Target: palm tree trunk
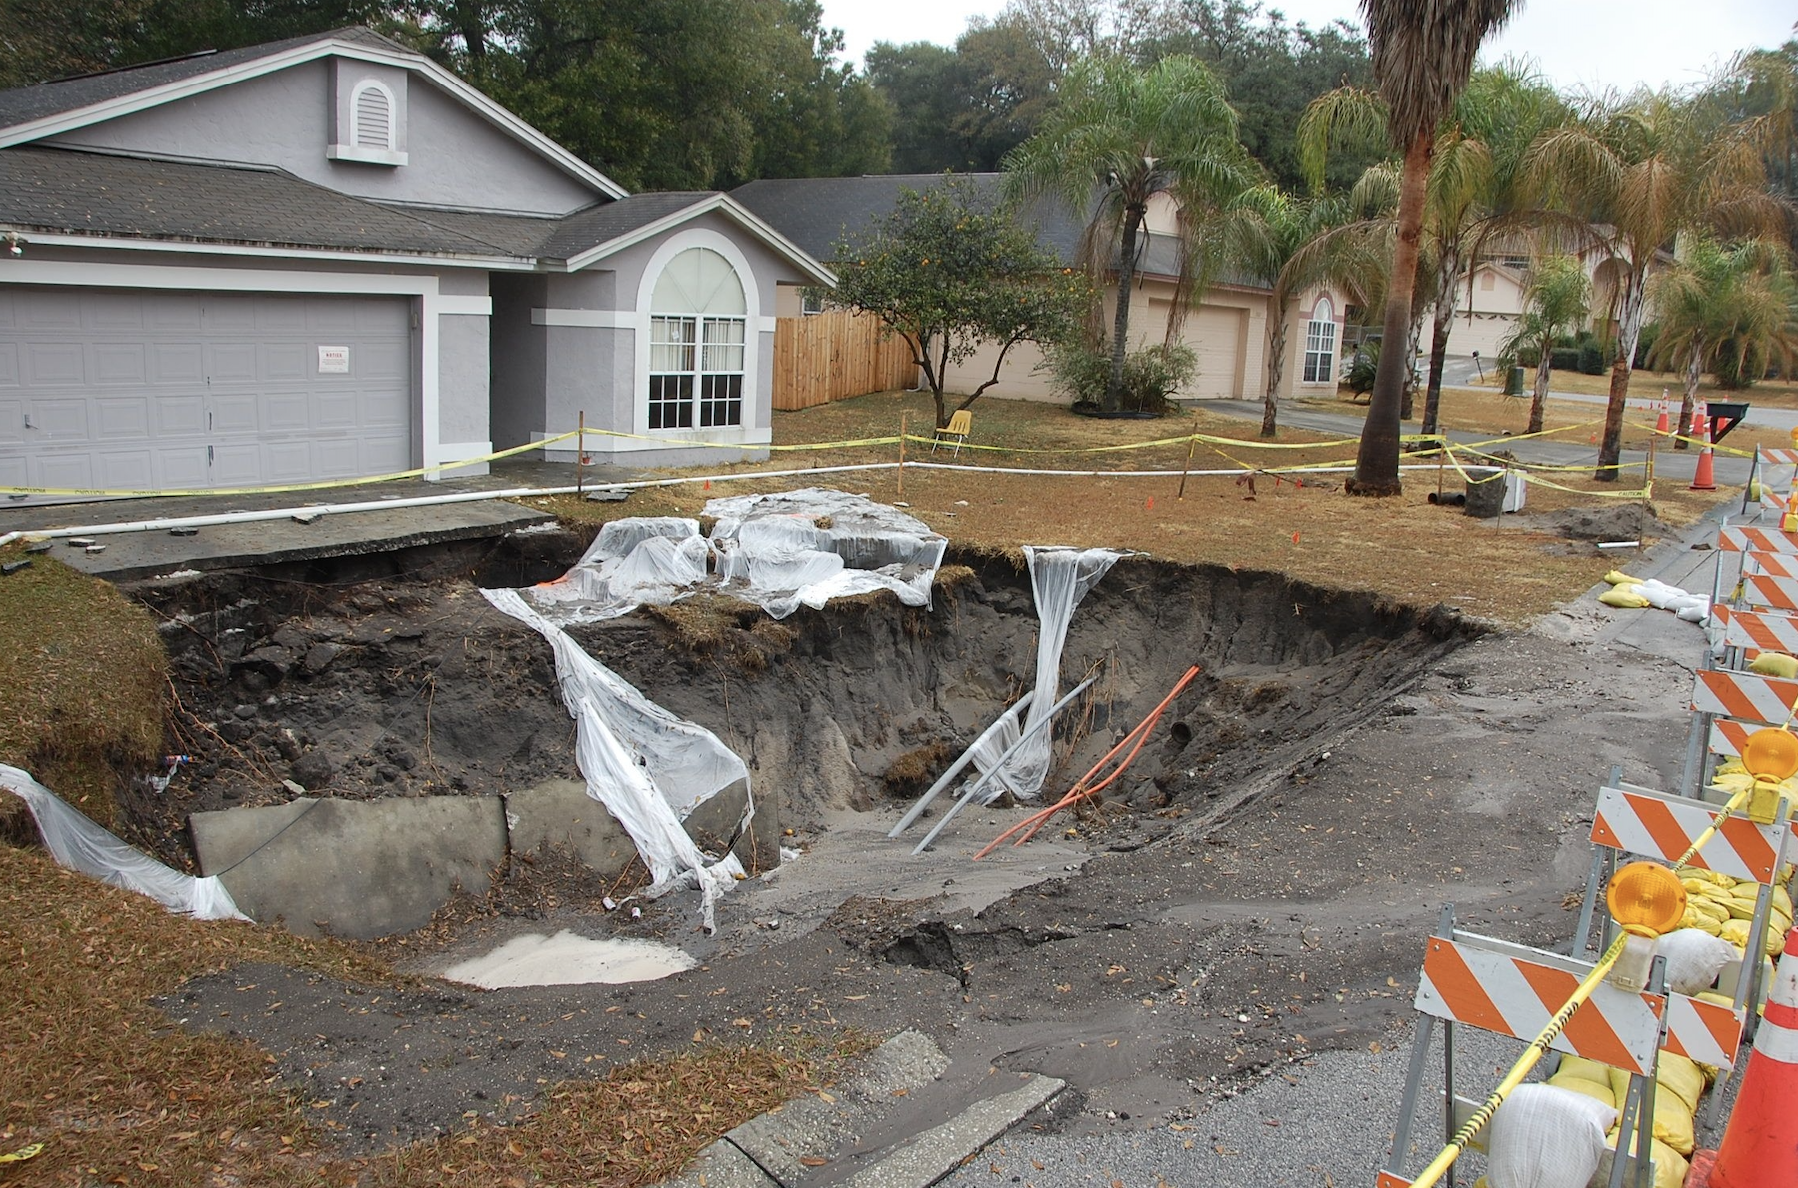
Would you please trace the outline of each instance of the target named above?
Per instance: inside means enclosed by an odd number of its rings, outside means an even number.
[[[1544,426],[1545,404],[1549,389],[1552,366],[1552,334],[1545,334],[1542,341],[1532,395],[1528,424],[1526,432],[1532,434],[1541,432]]]
[[[1406,151],[1397,222],[1397,239],[1383,322],[1383,342],[1368,411],[1360,441],[1355,473],[1344,486],[1350,495],[1385,496],[1402,493],[1398,470],[1401,402],[1411,363],[1409,356],[1412,304],[1425,196],[1434,143],[1433,132],[1427,131],[1416,137]]]
[[[1442,380],[1456,297],[1455,282],[1460,270],[1458,252],[1445,248],[1438,264],[1437,287],[1430,361],[1423,416],[1420,432],[1426,434],[1437,433]]]
[[[1623,279],[1618,296],[1618,327],[1617,356],[1612,367],[1604,428],[1595,479],[1599,481],[1616,482],[1620,475],[1621,433],[1629,383],[1644,310],[1645,261],[1632,261],[1632,267]]]
[[[1677,429],[1678,438],[1673,444],[1673,449],[1688,449],[1688,443],[1684,440],[1691,432],[1697,391],[1702,373],[1702,362],[1705,346],[1703,335],[1695,335],[1688,357],[1682,402]]]
[[[1264,413],[1259,435],[1265,439],[1275,438],[1277,431],[1277,398],[1283,374],[1284,358],[1289,330],[1289,318],[1287,304],[1282,295],[1276,295],[1272,319],[1273,323],[1268,344],[1267,383],[1264,399]]]
[[[1117,276],[1114,317],[1111,368],[1104,405],[1105,411],[1116,411],[1120,405],[1128,331],[1130,294],[1134,276],[1137,236],[1146,209],[1140,206],[1126,206]]]

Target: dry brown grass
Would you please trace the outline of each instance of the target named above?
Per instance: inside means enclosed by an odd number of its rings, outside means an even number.
[[[8,1020],[9,1040],[0,1051],[0,1153],[43,1142],[35,1159],[0,1169],[0,1184],[159,1186],[373,1184],[394,1188],[443,1184],[449,1176],[473,1188],[502,1188],[513,1184],[638,1186],[664,1179],[720,1133],[826,1080],[846,1057],[868,1049],[870,1037],[849,1031],[829,1045],[805,1035],[789,1035],[782,1047],[697,1046],[688,1053],[617,1069],[604,1079],[554,1086],[526,1119],[506,1127],[478,1122],[470,1130],[369,1160],[333,1155],[328,1127],[308,1122],[306,1103],[282,1085],[270,1058],[246,1041],[184,1032],[149,1002],[193,977],[251,962],[273,962],[373,986],[400,981],[362,948],[239,923],[195,921],[170,914],[151,900],[57,868],[40,853],[0,847],[0,948],[7,954],[8,976],[0,982],[0,1016]]]
[[[104,825],[114,822],[114,793],[121,778],[148,772],[163,748],[163,699],[166,683],[166,659],[152,618],[108,583],[86,576],[44,555],[37,555],[29,568],[0,579],[0,761],[24,768]],[[24,557],[22,543],[0,549],[0,562]],[[1,811],[16,812],[17,799],[6,795]]]
[[[1079,477],[976,473],[907,467],[901,493],[897,471],[885,470],[672,487],[636,493],[627,503],[588,503],[567,496],[531,502],[575,521],[651,514],[698,515],[708,499],[720,494],[824,484],[911,506],[910,511],[962,547],[1007,553],[1034,542],[1131,548],[1174,561],[1280,571],[1320,584],[1369,590],[1413,604],[1446,603],[1509,623],[1522,623],[1586,588],[1610,566],[1604,557],[1508,519],[1500,525],[1427,504],[1438,478],[1434,469],[1407,473],[1405,495],[1387,500],[1350,500],[1341,494],[1341,473],[1293,479],[1262,473],[1250,484],[1232,476],[1193,476],[1179,497],[1180,477],[1138,477],[1133,472],[1182,469],[1187,443],[1097,455],[1022,453],[1018,449],[1067,450],[1178,437],[1195,431],[1236,438],[1253,437],[1255,423],[1221,416],[1172,417],[1151,421],[1093,421],[1046,403],[986,399],[975,405],[973,442],[1010,449],[961,453],[961,462],[1012,467],[1096,467],[1109,473]],[[775,414],[776,444],[842,440],[896,433],[902,411],[913,425],[929,424],[927,396],[881,393],[794,413]],[[1283,428],[1278,440],[1303,447],[1279,451],[1199,444],[1194,469],[1354,462],[1354,444],[1322,445],[1320,435]],[[1584,471],[1552,476],[1574,492],[1531,486],[1529,512],[1611,503],[1613,486],[1592,482]],[[812,454],[778,454],[770,464],[705,469],[704,474],[897,459],[896,445]],[[1666,484],[1656,491],[1656,512],[1676,525],[1690,522],[1720,496],[1698,496]],[[932,460],[928,447],[913,446],[907,458]],[[1458,489],[1457,476],[1448,469],[1444,487]],[[1628,471],[1622,486],[1638,485]]]

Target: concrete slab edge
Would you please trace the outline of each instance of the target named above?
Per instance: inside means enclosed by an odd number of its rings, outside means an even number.
[[[847,1182],[848,1188],[928,1188],[955,1171],[966,1160],[1051,1100],[1065,1088],[1065,1081],[1038,1073],[1018,1089],[974,1103],[952,1119],[888,1150],[876,1163],[856,1173]]]

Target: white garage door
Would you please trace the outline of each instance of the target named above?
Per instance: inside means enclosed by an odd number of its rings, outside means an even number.
[[[1190,398],[1221,399],[1241,397],[1242,354],[1246,345],[1243,339],[1246,311],[1227,307],[1201,306],[1188,312],[1182,327],[1182,342],[1194,351],[1197,363],[1196,375],[1179,394]],[[1165,326],[1170,303],[1152,299],[1149,306],[1156,339]]]
[[[114,290],[0,285],[0,486],[142,490],[250,486],[380,474],[409,468],[413,456],[410,304],[407,298]]]

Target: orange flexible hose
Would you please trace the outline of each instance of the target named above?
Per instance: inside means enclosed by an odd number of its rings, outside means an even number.
[[[1163,700],[1077,781],[1060,801],[1015,824],[974,855],[975,860],[985,857],[1001,843],[1020,831],[1028,830],[1012,844],[1023,845],[1058,812],[1098,793],[1117,779],[1128,767],[1142,748],[1162,714],[1171,703],[1199,675],[1200,667],[1195,665],[1190,667]],[[1093,785],[1087,784],[1116,756],[1127,747],[1131,749],[1115,770],[1103,780]]]

